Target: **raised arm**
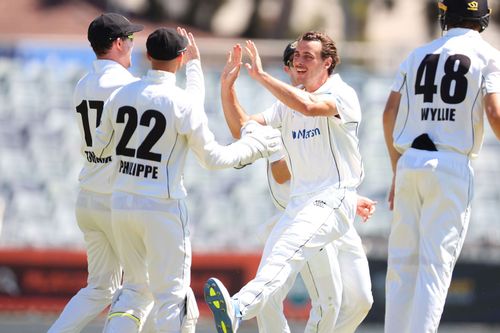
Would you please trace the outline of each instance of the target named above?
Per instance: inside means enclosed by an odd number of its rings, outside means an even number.
[[[294,87],[273,77],[268,73],[264,71],[257,47],[253,41],[247,41],[245,48],[251,59],[251,63],[245,64],[249,74],[252,78],[260,83],[280,101],[289,107],[307,116],[335,116],[338,112],[335,103],[330,100],[321,100],[309,93]]]
[[[266,125],[264,119],[261,115],[253,115],[249,116],[241,106],[237,98],[234,84],[239,75],[242,57],[242,50],[240,45],[236,44],[230,52],[228,52],[226,64],[221,75],[221,98],[224,115],[229,128],[233,137],[238,139],[241,135],[241,129],[244,123],[251,119],[256,121],[262,125]]]
[[[178,27],[176,31],[188,41],[183,57],[183,65],[186,64],[186,90],[192,98],[198,98],[199,102],[204,103],[205,95],[205,87],[204,78],[201,66],[200,54],[194,37],[192,33],[187,31],[183,28]]]

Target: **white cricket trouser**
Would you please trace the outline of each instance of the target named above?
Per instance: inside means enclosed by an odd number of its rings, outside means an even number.
[[[368,261],[362,244],[362,240],[353,225],[348,232],[334,243],[338,253],[338,261],[343,287],[340,310],[334,330],[335,333],[350,333],[355,332],[357,328],[367,315],[371,308],[373,303],[373,298],[371,288],[371,280]],[[319,292],[323,289],[318,288]]]
[[[454,266],[460,254],[469,223],[473,186],[473,172],[467,157],[453,152],[435,152],[409,149],[400,158],[397,165],[395,189],[394,214],[389,240],[388,267],[386,283],[386,300],[385,333],[429,333],[437,331],[451,280]]]
[[[115,192],[112,196],[112,216],[113,228],[120,258],[123,264],[124,274],[122,292],[115,302],[111,306],[109,319],[106,328],[108,332],[118,331],[113,326],[113,317],[121,317],[126,316],[137,322],[136,333],[151,309],[153,297],[156,311],[156,332],[180,333],[185,310],[185,300],[190,283],[191,249],[188,227],[188,218],[185,204],[183,200],[166,200],[119,192]]]
[[[356,192],[351,190],[330,188],[317,193],[291,198],[289,203],[284,213],[273,230],[266,243],[265,251],[269,251],[267,256],[263,260],[255,278],[244,286],[233,298],[238,300],[239,306],[243,319],[249,319],[263,313],[264,308],[271,297],[284,297],[296,276],[302,269],[308,260],[320,253],[320,250],[328,244],[344,235],[351,227],[356,208]]]
[[[343,333],[354,332],[370,310],[373,300],[368,262],[361,240],[353,225],[344,236],[328,245],[317,255],[310,259],[300,273],[311,299],[311,312],[304,332],[323,332],[328,333],[333,331]],[[286,319],[283,313],[283,302],[285,295],[276,293],[269,299],[262,312],[256,315],[260,333],[290,332]],[[287,285],[283,289],[288,292],[291,286]],[[337,305],[340,304],[340,312]]]
[[[87,286],[81,289],[68,303],[59,317],[49,330],[48,333],[79,332],[110,304],[114,293],[120,285],[121,275],[121,269],[116,252],[115,243],[111,225],[111,195],[101,194],[80,189],[76,204],[76,217],[78,225],[83,233],[86,246],[88,266],[88,273]]]

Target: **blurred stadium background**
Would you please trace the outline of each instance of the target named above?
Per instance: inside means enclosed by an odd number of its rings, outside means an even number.
[[[383,320],[386,247],[391,217],[385,202],[391,174],[383,138],[381,116],[393,76],[399,63],[411,49],[440,34],[435,0],[71,0],[2,0],[0,4],[0,332],[44,332],[65,303],[85,283],[86,269],[83,239],[75,221],[74,206],[77,190],[77,178],[80,167],[78,132],[72,107],[72,91],[78,79],[87,71],[94,57],[86,39],[86,30],[90,21],[105,10],[119,12],[146,26],[145,31],[136,35],[132,72],[139,76],[148,68],[143,54],[145,37],[158,26],[183,26],[194,33],[201,51],[207,91],[205,104],[211,127],[220,143],[232,142],[222,114],[219,97],[219,75],[225,60],[225,54],[234,43],[250,38],[255,40],[262,54],[265,69],[286,81],[281,68],[281,54],[287,42],[306,30],[315,29],[325,31],[337,41],[342,62],[336,69],[358,92],[364,117],[360,133],[366,176],[359,192],[378,201],[377,213],[368,223],[356,222],[356,227],[363,239],[370,262],[375,305],[359,332],[380,332]],[[184,176],[189,192],[188,200],[194,256],[193,269],[193,287],[201,302],[201,284],[211,275],[219,276],[235,291],[254,274],[262,244],[258,227],[275,213],[268,193],[264,162],[260,161],[242,170],[209,171],[202,169],[191,156]],[[498,210],[500,202],[500,145],[488,129],[481,155],[475,162],[476,180],[472,219],[467,240],[455,272],[443,318],[443,332],[500,332],[500,225]],[[273,102],[273,97],[249,78],[243,69],[237,88],[242,104],[249,113],[260,112]],[[292,319],[294,332],[299,332],[307,315],[307,295],[299,279],[286,301],[287,315]],[[483,37],[495,46],[500,48],[500,0],[489,0],[494,15]],[[85,332],[99,331],[101,318]],[[257,330],[250,322],[248,332]]]

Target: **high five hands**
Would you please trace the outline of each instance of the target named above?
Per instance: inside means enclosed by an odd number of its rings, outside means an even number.
[[[187,32],[185,28],[177,27],[177,32],[182,36],[188,41],[184,55],[183,61],[183,65],[187,63],[189,61],[195,59],[200,59],[200,53],[195,41],[193,34],[191,32]]]
[[[226,64],[221,75],[221,84],[226,87],[231,87],[239,76],[240,71],[242,64],[242,52],[243,50],[240,44],[233,45],[232,51],[228,52],[226,60]],[[254,42],[248,39],[245,43],[245,50],[250,59],[250,63],[245,63],[245,66],[251,78],[257,80],[262,73],[264,72],[260,56],[257,48]]]
[[[222,72],[221,77],[221,83],[223,87],[232,87],[239,75],[242,62],[242,50],[241,45],[237,44],[233,46],[233,50],[228,52],[226,60],[226,64]]]
[[[245,66],[251,78],[257,80],[264,72],[260,56],[257,48],[254,42],[250,40],[247,40],[245,49],[248,54],[250,58],[250,63],[246,63]]]

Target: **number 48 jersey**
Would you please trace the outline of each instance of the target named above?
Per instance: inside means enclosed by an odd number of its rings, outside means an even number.
[[[469,29],[455,28],[449,30],[443,37],[414,50],[401,65],[391,90],[401,93],[401,100],[393,136],[395,148],[401,153],[410,147],[414,139],[423,133],[427,133],[439,150],[454,151],[475,158],[480,150],[483,140],[483,120],[484,116],[483,103],[483,96],[488,93],[500,92],[500,53],[481,38],[478,32]]]
[[[138,80],[125,68],[117,62],[109,60],[94,60],[91,71],[84,76],[78,83],[75,89],[73,98],[81,139],[81,148],[80,150],[85,162],[79,176],[80,188],[95,192],[107,194],[112,193],[112,185],[115,169],[113,161],[113,157],[111,153],[101,156],[97,156],[91,149],[94,144],[96,127],[100,124],[104,103],[109,97],[113,91],[127,84]]]

